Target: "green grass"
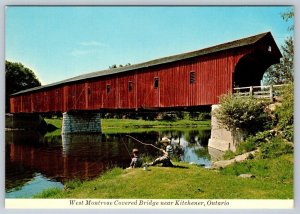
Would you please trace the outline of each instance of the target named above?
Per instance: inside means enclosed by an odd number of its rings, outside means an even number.
[[[146,128],[151,127],[162,127],[160,126],[167,127],[173,127],[192,126],[210,126],[210,122],[209,120],[203,121],[196,121],[184,119],[175,121],[154,120],[152,121],[148,120],[144,120],[124,119],[102,119],[102,122],[103,128],[118,127],[142,127]]]
[[[270,199],[289,199],[293,198],[293,159],[291,154],[281,156],[276,159],[261,160],[261,159],[249,161],[226,168],[220,171],[209,170],[197,166],[184,163],[175,163],[186,168],[150,167],[148,172],[141,169],[136,169],[124,170],[119,168],[115,168],[109,171],[100,177],[93,180],[80,183],[72,184],[73,188],[66,190],[48,190],[36,196],[38,198],[140,198],[163,199],[176,199],[180,198],[193,199]],[[257,177],[253,179],[244,179],[237,176],[237,174],[252,172]]]
[[[44,118],[44,120],[45,120],[47,124],[51,124],[60,129],[61,129],[62,125],[62,118],[54,118],[50,119],[48,118]]]
[[[188,119],[173,121],[151,121],[145,120],[123,119],[101,119],[102,132],[107,134],[122,133],[142,132],[149,131],[149,129],[162,130],[168,129],[169,130],[175,130],[184,128],[185,130],[192,129],[196,127],[200,129],[206,130],[210,129],[210,120],[200,121],[186,120]],[[51,132],[46,134],[46,136],[53,136],[61,134],[62,120],[61,118],[57,118],[49,119],[45,118],[46,122],[55,126],[60,129]]]

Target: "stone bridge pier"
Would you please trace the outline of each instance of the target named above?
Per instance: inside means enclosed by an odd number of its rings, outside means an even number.
[[[64,112],[63,115],[62,130],[62,134],[85,133],[101,133],[101,120],[100,113],[88,112]]]

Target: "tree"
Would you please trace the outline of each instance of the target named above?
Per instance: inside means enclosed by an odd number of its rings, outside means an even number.
[[[294,41],[292,36],[288,36],[290,37],[287,37],[283,46],[281,46],[283,56],[280,61],[280,63],[272,66],[266,71],[264,78],[264,82],[267,84],[282,84],[292,82],[294,81]],[[283,20],[288,21],[294,17],[294,10],[290,10],[286,12],[281,14]],[[292,23],[292,25],[288,27],[288,31],[292,33],[294,32],[294,26]]]
[[[293,64],[294,58],[294,42],[292,38],[293,37],[290,37],[286,39],[285,44],[281,47],[283,55],[281,59],[279,64],[276,64],[270,67],[267,71],[265,75],[265,83],[269,85],[274,84],[283,84],[291,82],[295,81],[294,80],[294,62]]]
[[[130,63],[128,63],[124,65],[121,64],[120,63],[119,68],[129,66],[132,64]],[[113,66],[109,66],[109,70],[110,69],[118,68],[119,67],[115,64],[111,65]]]
[[[6,88],[6,112],[9,112],[10,107],[9,96],[10,95],[19,91],[27,89],[34,87],[40,86],[41,84],[32,70],[31,70],[20,63],[18,63],[6,61],[5,64],[5,68]]]

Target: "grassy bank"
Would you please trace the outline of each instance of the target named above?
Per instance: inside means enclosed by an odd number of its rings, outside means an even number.
[[[144,120],[124,119],[102,119],[102,122],[103,128],[110,129],[108,128],[121,127],[127,128],[130,127],[141,127],[145,128],[152,127],[176,127],[195,126],[210,126],[210,120],[202,121],[197,121],[185,119],[173,121],[157,120],[149,121],[151,120]]]
[[[102,122],[102,129],[104,133],[121,133],[140,132],[144,132],[150,129],[161,130],[163,130],[167,128],[169,130],[175,130],[179,128],[182,129],[194,128],[196,127],[200,129],[210,129],[210,121],[196,121],[184,119],[183,120],[171,121],[159,121],[155,120],[155,121],[142,120],[126,119],[104,119],[100,122]]]
[[[156,130],[168,128],[168,130],[172,130],[172,129],[176,130],[176,128],[192,128],[196,127],[202,129],[210,129],[210,120],[201,121],[197,121],[185,119],[181,120],[173,121],[156,120],[152,121],[148,120],[121,119],[101,119],[102,131],[105,133],[122,133],[139,132],[143,132],[149,130],[149,128],[155,128]],[[48,119],[46,117],[45,121],[49,124],[56,126],[57,128],[61,129],[62,123],[62,118]],[[60,135],[60,130],[58,130],[51,134],[59,133]]]
[[[66,186],[68,190],[51,189],[47,190],[36,196],[38,198],[140,198],[163,199],[176,199],[180,198],[193,199],[208,199],[212,198],[219,199],[223,198],[228,199],[289,199],[293,198],[293,160],[292,155],[284,155],[274,159],[269,159],[265,160],[261,159],[253,160],[249,160],[243,163],[245,165],[236,164],[220,171],[209,170],[193,165],[182,163],[175,164],[186,168],[176,168],[150,167],[148,172],[141,169],[136,169],[124,170],[119,168],[115,168],[96,179],[90,181],[80,182],[69,182]],[[257,177],[250,179],[246,179],[236,176],[241,173],[252,173]]]

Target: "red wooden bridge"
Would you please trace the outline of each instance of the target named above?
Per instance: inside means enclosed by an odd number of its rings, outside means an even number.
[[[282,56],[270,32],[267,32],[230,42],[187,53],[179,54],[129,66],[90,73],[79,76],[55,83],[26,90],[10,95],[11,113],[32,113],[65,112],[82,110],[87,111],[139,110],[156,109],[162,110],[167,109],[185,109],[217,104],[219,100],[219,96],[225,93],[232,93],[234,88],[255,85],[259,85],[265,71],[271,65],[279,62]]]

